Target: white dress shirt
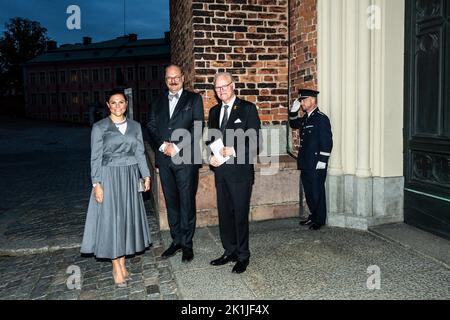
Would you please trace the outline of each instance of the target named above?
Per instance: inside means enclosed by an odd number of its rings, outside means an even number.
[[[222,102],[222,107],[221,107],[219,123],[219,129],[221,126],[225,111],[225,107],[223,106],[227,105],[228,107],[227,112],[228,110],[228,119],[229,121],[230,117],[236,98],[235,94],[232,99],[229,102],[229,103]],[[236,153],[235,151],[233,146],[233,157],[236,157]]]
[[[314,109],[309,112],[308,113],[308,117],[309,119],[310,115],[318,108],[317,105]]]
[[[179,100],[182,94],[183,90],[182,88],[181,90],[174,94],[178,94],[178,98],[174,97],[171,102],[169,99],[169,110],[170,118],[172,118],[174,111]],[[168,94],[172,95],[172,93],[170,93]]]
[[[234,103],[236,99],[236,96],[232,96],[234,97],[228,102],[230,103],[227,104],[223,102],[222,103],[222,107],[221,107],[219,123],[219,129],[221,126],[224,115],[225,110],[224,106],[227,105],[228,107],[228,120],[230,117],[231,113]]]
[[[183,90],[183,88],[176,93],[174,94],[178,94],[178,98],[174,97],[171,102],[169,99],[169,118],[172,118],[174,111],[182,94]],[[160,146],[159,150],[160,152],[164,152],[167,146],[166,143],[164,143]],[[178,154],[180,150],[177,145],[174,144],[174,147],[176,151],[176,154]],[[171,95],[172,95],[172,93],[168,93]]]

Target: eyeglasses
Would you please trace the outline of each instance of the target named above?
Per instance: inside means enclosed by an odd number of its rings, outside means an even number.
[[[179,82],[181,80],[182,76],[180,75],[181,76],[169,77],[165,77],[166,82],[167,81],[172,80],[176,80],[174,81]]]
[[[222,91],[226,90],[228,86],[231,86],[229,85],[233,83],[231,82],[226,85],[217,87],[214,87],[216,91]]]

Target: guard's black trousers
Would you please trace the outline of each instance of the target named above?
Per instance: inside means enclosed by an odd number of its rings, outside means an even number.
[[[306,201],[309,209],[311,213],[311,220],[315,223],[321,226],[325,225],[326,221],[326,202],[325,183],[327,172],[327,170],[313,170],[307,169],[301,171],[301,182],[303,185]]]
[[[172,164],[168,166],[159,166],[159,172],[163,191],[167,209],[167,213],[171,236],[174,243],[188,248],[192,248],[193,244],[192,240],[195,232],[196,220],[196,195],[198,184],[198,167],[191,165],[185,165],[177,166]]]

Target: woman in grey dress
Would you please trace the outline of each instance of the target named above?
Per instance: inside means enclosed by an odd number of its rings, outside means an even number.
[[[139,123],[126,118],[127,100],[122,90],[113,90],[108,98],[107,105],[110,111],[110,116],[93,124],[91,139],[91,175],[93,186],[93,191],[90,198],[81,250],[82,254],[93,254],[98,258],[112,259],[112,271],[115,284],[120,287],[126,287],[126,280],[130,278],[125,266],[125,256],[145,251],[151,244],[149,228],[142,196],[139,190],[139,179],[141,175],[144,179],[144,193],[150,189],[150,174],[145,155],[141,127]]]

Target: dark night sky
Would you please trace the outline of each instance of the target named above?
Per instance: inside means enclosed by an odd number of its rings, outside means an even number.
[[[47,35],[59,44],[82,42],[82,36],[89,36],[93,38],[93,42],[108,40],[124,34],[124,0],[0,0],[0,31],[3,35],[5,24],[10,18],[19,16],[40,22],[42,26],[48,29]],[[148,38],[163,38],[165,31],[169,31],[169,0],[126,0],[126,33],[137,33],[139,39]],[[81,30],[69,30],[66,25],[67,18],[71,16],[65,12],[70,5],[78,5],[81,10]]]

